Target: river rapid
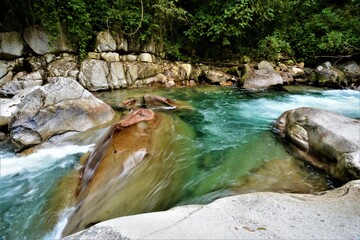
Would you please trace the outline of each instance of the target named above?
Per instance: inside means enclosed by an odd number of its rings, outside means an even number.
[[[142,89],[124,90],[97,93],[96,96],[112,106],[116,106],[124,99],[145,94],[157,94],[173,99],[187,102],[194,109],[181,111],[168,111],[167,113],[182,120],[192,133],[191,149],[184,148],[181,159],[171,158],[178,164],[170,163],[178,169],[171,168],[173,178],[184,183],[180,186],[176,183],[177,189],[170,189],[172,193],[180,192],[176,194],[159,194],[163,185],[156,181],[142,188],[141,196],[126,194],[129,202],[140,197],[150,201],[158,202],[160,198],[174,198],[166,200],[168,204],[162,209],[149,209],[145,211],[164,210],[174,206],[189,204],[206,204],[218,198],[237,194],[262,191],[309,193],[335,188],[336,184],[323,173],[292,157],[283,145],[277,142],[271,131],[271,123],[284,111],[300,107],[315,107],[333,111],[354,118],[360,118],[360,92],[348,90],[308,90],[291,92],[269,91],[253,93],[226,87],[203,86],[194,88]],[[76,170],[80,168],[79,158],[92,149],[98,136],[101,131],[92,131],[69,144],[39,151],[25,157],[16,156],[8,142],[0,142],[0,239],[53,239],[60,238],[61,231],[65,226],[67,217],[72,210],[71,196],[63,196],[59,201],[54,197],[69,185],[76,184],[77,175]],[[140,178],[151,171],[151,166],[142,165],[132,169],[129,175]],[[135,210],[130,214],[141,213],[141,209]],[[134,184],[142,182],[133,179]]]

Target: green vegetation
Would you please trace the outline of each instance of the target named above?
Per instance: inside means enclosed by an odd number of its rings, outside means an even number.
[[[3,0],[4,2],[0,11],[0,31],[21,30],[28,25],[37,24],[42,24],[56,37],[59,26],[65,26],[69,34],[79,45],[81,55],[89,50],[96,32],[106,29],[113,30],[120,30],[125,36],[144,42],[151,40],[161,42],[164,46],[168,57],[179,59],[199,57],[219,57],[225,52],[245,54],[254,57],[260,57],[275,60],[292,57],[298,60],[313,61],[317,56],[332,55],[347,55],[359,52],[360,44],[360,0],[354,0],[283,0],[180,0],[70,0],[66,1],[54,0]]]

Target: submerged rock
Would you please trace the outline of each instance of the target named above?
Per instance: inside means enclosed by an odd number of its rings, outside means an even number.
[[[292,110],[286,111],[277,119],[276,126],[279,132],[283,137],[287,137],[296,147],[296,155],[309,162],[316,167],[323,169],[332,177],[345,181],[360,178],[360,121],[355,119],[349,118],[329,111],[312,108],[300,108]]]
[[[37,87],[24,96],[9,124],[11,140],[15,146],[17,151],[21,151],[27,148],[47,141],[56,136],[64,134],[81,132],[91,128],[111,121],[115,115],[114,111],[106,104],[95,97],[72,78],[55,77],[47,79],[49,83],[41,87]]]
[[[164,113],[155,113],[151,110],[145,109],[140,109],[131,113],[112,128],[108,132],[93,150],[85,164],[76,199],[76,210],[69,219],[62,235],[67,235],[88,227],[98,222],[116,217],[150,211],[163,210],[173,205],[187,194],[184,183],[194,170],[194,166],[182,166],[184,159],[195,154],[192,145],[193,132],[187,125],[178,118]]]
[[[360,212],[359,205],[360,181],[353,181],[340,188],[314,195],[306,194],[253,193],[224,198],[207,205],[194,205],[177,207],[164,212],[157,212],[119,218],[99,223],[88,229],[65,238],[67,240],[94,239],[222,239],[350,239],[357,238],[360,225]]]

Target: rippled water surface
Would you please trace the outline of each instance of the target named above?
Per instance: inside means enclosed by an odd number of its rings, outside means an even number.
[[[235,194],[259,191],[294,192],[310,192],[321,191],[333,187],[331,181],[322,173],[315,170],[290,156],[281,144],[277,143],[270,130],[271,123],[284,111],[299,107],[315,107],[330,110],[354,118],[360,118],[360,92],[347,90],[309,91],[299,93],[271,92],[250,93],[231,88],[209,87],[160,89],[139,89],[97,93],[97,96],[114,107],[126,98],[146,94],[156,94],[177,100],[186,101],[194,110],[169,111],[168,114],[178,117],[193,131],[192,147],[180,164],[174,164],[180,168],[191,166],[192,170],[186,174],[182,171],[173,171],[183,173],[172,177],[185,183],[178,191],[187,191],[171,205],[201,204],[210,202],[217,198]],[[90,145],[82,146],[71,145],[41,151],[26,157],[18,157],[13,154],[9,144],[2,142],[0,148],[0,239],[33,239],[58,237],[64,224],[66,213],[49,206],[49,200],[60,187],[64,188],[64,177],[75,176],[69,174],[79,166],[79,157],[93,147],[90,140]],[[143,189],[144,196],[152,196],[149,201],[172,196],[157,195],[159,184],[154,183]],[[144,165],[132,172],[133,176],[143,176],[139,171],[150,172]],[[62,206],[57,209],[68,209],[72,206]],[[129,199],[137,197],[129,195]]]

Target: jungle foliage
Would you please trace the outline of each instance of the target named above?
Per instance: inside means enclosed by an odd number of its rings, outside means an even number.
[[[64,26],[80,47],[80,53],[84,53],[89,50],[96,32],[106,29],[120,29],[126,36],[135,37],[145,42],[152,38],[164,42],[166,51],[168,57],[178,59],[204,57],[217,57],[227,51],[275,60],[286,57],[291,57],[300,60],[312,61],[320,56],[350,55],[359,53],[360,45],[360,0],[354,0],[215,0],[75,0],[69,0],[65,1],[57,0],[1,0],[4,2],[0,11],[0,31],[21,30],[28,25],[43,24],[55,37],[60,25]]]

